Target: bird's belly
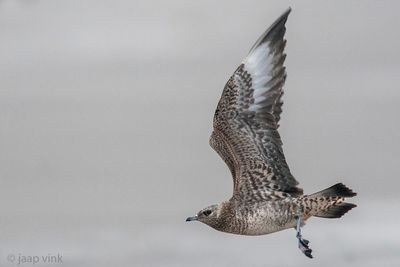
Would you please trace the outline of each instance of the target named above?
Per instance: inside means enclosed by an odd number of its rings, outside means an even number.
[[[241,233],[244,235],[263,235],[295,227],[296,224],[293,216],[286,214],[272,213],[262,212],[257,214],[246,216],[246,226]]]

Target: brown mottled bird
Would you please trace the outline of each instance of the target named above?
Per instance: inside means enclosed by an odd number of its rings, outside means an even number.
[[[282,143],[278,130],[282,104],[283,87],[286,76],[284,64],[285,58],[284,48],[286,43],[284,39],[286,20],[291,10],[290,8],[279,17],[254,44],[249,53],[227,82],[215,112],[210,144],[228,166],[233,177],[234,190],[231,199],[218,204],[212,205],[199,211],[195,216],[187,218],[187,222],[196,220],[206,224],[217,230],[229,233],[244,235],[262,235],[283,230],[294,227],[297,231],[298,245],[302,252],[312,259],[311,250],[308,245],[308,241],[302,238],[300,228],[308,218],[313,216],[327,218],[339,218],[357,205],[345,202],[345,197],[352,197],[357,194],[341,183],[336,184],[322,191],[305,196],[302,189],[298,187],[298,183],[291,173],[285,159],[282,147]]]

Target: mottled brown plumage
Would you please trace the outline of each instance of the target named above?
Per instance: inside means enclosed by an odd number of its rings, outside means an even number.
[[[291,173],[282,149],[282,143],[278,130],[282,106],[283,87],[286,77],[284,62],[286,57],[284,50],[286,42],[284,38],[285,24],[291,9],[288,9],[257,41],[249,53],[230,78],[226,84],[214,115],[213,130],[210,139],[210,145],[215,150],[228,166],[232,174],[234,187],[232,198],[219,204],[210,206],[202,210],[194,217],[187,220],[198,220],[220,231],[244,235],[261,235],[295,227],[297,220],[303,222],[312,216],[328,218],[338,218],[356,205],[343,202],[346,197],[351,197],[356,194],[342,184],[337,184],[320,192],[309,195],[304,195],[296,180]],[[311,257],[311,251],[308,247],[306,242],[302,239],[298,230],[300,242],[305,242],[306,255]]]

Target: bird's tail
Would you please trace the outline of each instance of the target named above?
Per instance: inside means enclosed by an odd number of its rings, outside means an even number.
[[[310,195],[303,197],[302,202],[304,208],[306,213],[312,216],[327,218],[339,218],[357,205],[350,203],[344,202],[345,198],[352,197],[357,194],[340,182],[326,189]]]

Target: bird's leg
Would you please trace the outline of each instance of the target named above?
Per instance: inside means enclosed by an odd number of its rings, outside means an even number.
[[[307,257],[312,258],[312,254],[311,256],[312,250],[308,247],[309,241],[307,240],[302,238],[301,233],[301,213],[300,209],[298,209],[295,216],[296,224],[296,237],[298,240],[298,246],[299,248]]]

